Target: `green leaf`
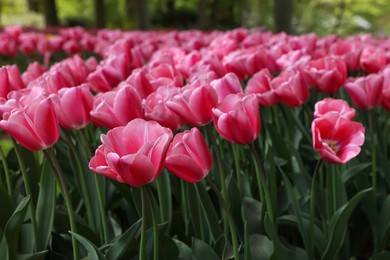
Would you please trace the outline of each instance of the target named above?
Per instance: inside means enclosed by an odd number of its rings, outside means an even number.
[[[192,253],[192,249],[186,244],[183,242],[179,240],[173,239],[173,243],[174,241],[176,245],[179,250],[179,256],[177,256],[181,259],[182,258],[190,258]]]
[[[250,255],[252,260],[258,259],[262,259],[267,260],[265,259],[270,259],[274,251],[273,243],[269,239],[269,238],[263,235],[256,234],[250,236],[249,239]]]
[[[50,238],[54,220],[55,204],[56,195],[55,190],[56,185],[55,184],[54,172],[52,172],[52,169],[45,159],[44,159],[42,170],[41,179],[40,184],[41,182],[39,193],[36,211],[37,229],[37,237],[39,237],[39,241],[35,241],[37,250],[43,250],[47,248],[49,243]]]
[[[218,260],[220,259],[216,253],[208,244],[203,241],[196,238],[193,238],[192,249],[192,256],[194,260],[206,260],[204,259],[211,260]]]
[[[388,238],[390,234],[390,195],[388,195],[384,201],[382,205],[380,214],[379,215],[376,228],[377,228],[379,240],[381,245],[381,246],[378,248],[383,249],[385,248],[388,241]]]
[[[48,250],[43,250],[45,251],[40,251],[36,253],[32,254],[27,254],[19,255],[17,256],[17,260],[37,260],[44,259],[44,257],[48,252]]]
[[[142,219],[141,219],[135,223],[120,236],[114,243],[107,252],[105,256],[108,260],[125,259],[130,259],[133,253],[133,250],[137,250],[138,246],[137,238],[138,238],[140,234],[140,230],[142,222]]]
[[[12,199],[8,194],[6,189],[1,184],[0,187],[0,197],[1,205],[0,224],[0,241],[2,238],[4,229],[8,220],[12,214],[15,209],[14,201]]]
[[[265,215],[264,224],[266,231],[269,236],[270,237],[273,244],[274,251],[273,252],[271,259],[274,260],[282,259],[286,259],[284,251],[278,236],[278,234],[274,227],[270,221],[267,212]]]
[[[29,195],[22,199],[9,219],[5,227],[4,234],[3,238],[6,242],[8,249],[9,258],[13,260],[16,256],[18,245],[18,241],[19,233],[22,227],[24,219],[26,215],[28,208],[29,204],[31,201],[31,196]],[[0,258],[1,259],[7,259],[5,258]]]
[[[337,254],[341,247],[348,229],[348,222],[353,212],[362,199],[373,189],[369,188],[362,191],[358,193],[348,202],[337,210],[331,220],[330,229],[330,235],[328,241],[327,247],[321,259],[327,260],[331,260],[336,258]]]
[[[371,165],[371,163],[361,163],[356,165],[355,165],[342,172],[341,176],[343,184],[346,186],[356,178],[358,178],[360,175],[361,174],[365,173],[365,170],[369,168]]]
[[[69,231],[69,233],[73,236],[86,248],[89,253],[92,260],[103,260],[107,259],[105,257],[95,245],[87,239],[80,235]]]
[[[371,260],[386,260],[390,259],[390,252],[388,251],[383,251],[381,252],[377,254],[376,254],[369,259]]]
[[[261,229],[261,218],[262,204],[258,201],[252,198],[246,197],[244,197],[242,201],[242,219],[247,222],[248,234],[249,235],[253,234],[260,233]]]

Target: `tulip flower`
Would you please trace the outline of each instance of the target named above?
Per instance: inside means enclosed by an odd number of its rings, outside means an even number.
[[[18,67],[15,65],[10,65],[6,66],[0,67],[0,80],[1,84],[0,89],[0,97],[5,98],[6,98],[8,93],[13,90],[18,90],[24,88],[24,84],[21,77]]]
[[[386,54],[383,48],[379,47],[369,46],[367,46],[363,48],[363,49],[360,56],[360,68],[368,73],[376,73],[383,69],[386,65]]]
[[[191,130],[187,130],[181,133],[176,134],[170,146],[169,147],[165,162],[165,168],[173,174],[186,181],[191,183],[198,182],[205,178],[211,169],[213,161],[211,153],[203,137],[198,128],[192,128]]]
[[[345,62],[340,58],[325,57],[320,59],[310,61],[306,66],[304,70],[308,80],[309,84],[318,90],[324,93],[329,94],[333,94],[337,92],[341,86],[345,83],[347,76],[347,68]]]
[[[182,88],[180,94],[175,95],[170,101],[167,101],[167,106],[177,114],[186,123],[191,126],[199,126],[209,124],[212,120],[212,114],[211,109],[216,105],[217,101],[217,97],[215,91],[210,86],[207,82],[199,81],[191,83],[192,84]]]
[[[117,89],[104,93],[99,94],[95,96],[94,107],[90,114],[91,114],[92,118],[92,122],[97,125],[109,128],[113,128],[119,126],[123,126],[132,120],[136,118],[143,118],[143,113],[142,102],[140,97],[135,89],[130,85],[123,83]]]
[[[147,98],[143,100],[143,107],[145,111],[145,118],[147,119],[156,121],[163,126],[170,128],[174,132],[181,128],[184,124],[181,118],[167,106],[166,102],[172,98],[172,97],[180,92],[180,88],[172,86],[163,86],[158,88],[154,93],[150,94]]]
[[[222,102],[225,97],[230,94],[242,93],[243,91],[241,84],[238,77],[233,73],[227,73],[226,75],[221,78],[217,79],[214,80],[210,82],[210,86],[214,89],[217,95],[218,101],[218,103]]]
[[[361,109],[372,109],[381,104],[382,100],[382,94],[384,79],[383,75],[373,74],[369,74],[368,76],[362,77],[357,78],[352,80],[345,84],[345,88],[355,106]]]
[[[102,144],[97,148],[95,155],[90,159],[89,167],[92,171],[119,182],[126,183],[131,186],[139,187],[154,181],[160,174],[163,168],[168,148],[172,139],[172,131],[159,125],[157,122],[153,121],[148,122],[142,119],[134,119],[125,126],[116,127],[108,131],[106,135],[101,135]]]
[[[269,70],[265,68],[256,73],[252,78],[250,78],[245,89],[245,93],[250,94],[254,93],[257,96],[259,104],[265,106],[271,106],[276,104],[280,101],[274,90],[274,87],[272,83],[273,78]]]
[[[41,96],[35,98],[25,106],[20,106],[15,108],[8,112],[3,113],[3,120],[0,121],[0,127],[4,130],[23,146],[32,151],[44,150],[54,145],[57,141],[59,137],[59,127],[57,117],[54,110],[54,107],[51,100],[42,94]]]
[[[311,125],[314,150],[319,152],[321,157],[326,161],[332,163],[345,163],[357,156],[360,152],[365,139],[365,129],[363,125],[340,116],[336,115],[331,115],[329,116],[321,117],[314,120]]]
[[[86,126],[91,120],[90,113],[93,107],[93,96],[89,89],[89,84],[84,84],[77,87],[67,88],[60,89],[57,94],[51,94],[49,97],[53,102],[56,114],[57,114],[60,125],[65,128],[73,130],[82,128]]]
[[[325,98],[315,104],[315,108],[314,115],[315,118],[324,117],[332,115],[336,115],[352,121],[356,114],[356,113],[355,109],[351,108],[347,102],[341,99]]]
[[[242,93],[237,94],[232,94],[227,96],[219,105],[212,109],[214,125],[219,134],[226,139],[232,142],[244,145],[249,144],[255,140],[260,133],[261,125],[259,107],[256,95],[252,94],[246,95]]]
[[[309,92],[309,87],[301,72],[300,71],[286,70],[280,74],[272,80],[272,84],[274,88],[274,92],[280,101],[284,103],[290,107],[295,107],[300,105],[306,102],[309,98],[310,90]]]

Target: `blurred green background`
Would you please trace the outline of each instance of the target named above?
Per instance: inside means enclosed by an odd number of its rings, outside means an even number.
[[[342,35],[347,35],[365,32],[371,33],[375,36],[387,36],[390,32],[390,0],[241,0],[103,0],[0,0],[0,25],[21,25],[39,27],[60,25],[65,26],[81,25],[90,28],[153,29],[173,28],[180,29],[229,29],[241,26],[250,27],[261,27],[275,31],[285,31],[289,33],[300,34],[308,32],[314,32],[320,35],[335,33]]]

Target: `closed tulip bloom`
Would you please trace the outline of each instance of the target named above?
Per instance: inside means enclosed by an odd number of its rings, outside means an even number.
[[[129,186],[139,187],[154,181],[160,174],[163,168],[167,151],[172,139],[172,133],[170,129],[160,126],[157,122],[153,121],[148,122],[142,119],[135,119],[124,126],[117,127],[108,131],[107,135],[101,135],[101,139],[102,143],[96,151],[95,155],[90,159],[89,167],[92,171],[119,182],[127,183]]]
[[[226,97],[219,105],[212,109],[214,125],[219,134],[226,139],[232,142],[244,145],[252,143],[256,139],[260,132],[261,126],[259,107],[256,95],[252,94],[246,95],[242,93],[237,94],[232,94]]]
[[[300,71],[286,70],[273,79],[272,83],[275,89],[275,93],[279,100],[285,104],[290,107],[295,107],[300,105],[306,102],[309,98],[310,90],[309,92],[309,87],[305,79]]]
[[[211,153],[200,131],[196,128],[192,128],[191,130],[187,130],[181,133],[176,134],[170,146],[169,147],[165,162],[165,168],[173,174],[186,181],[192,183],[200,181],[206,177],[211,169],[213,161]]]
[[[337,115],[330,115],[332,116],[321,117],[314,120],[311,127],[312,131],[313,144],[314,150],[319,152],[321,157],[326,161],[332,163],[345,163],[357,156],[360,152],[365,139],[365,129],[363,125],[357,122],[355,122]]]
[[[89,84],[84,84],[76,87],[60,89],[57,94],[53,94],[49,96],[53,102],[56,114],[57,114],[60,125],[65,128],[72,130],[76,129],[80,129],[88,125],[91,120],[90,113],[93,107],[93,96],[89,89]]]
[[[5,98],[6,98],[8,93],[13,90],[18,90],[24,88],[24,84],[21,77],[18,67],[15,65],[9,65],[1,67],[0,68],[0,83],[1,81],[0,90],[0,97]]]
[[[382,93],[384,78],[382,75],[374,74],[370,74],[370,75],[354,79],[345,84],[345,88],[347,91],[352,101],[358,109],[372,109],[381,104],[382,98]]]
[[[57,141],[59,137],[59,127],[57,118],[54,109],[54,107],[51,100],[45,96],[42,95],[34,99],[24,107],[20,106],[10,111],[3,114],[3,120],[0,121],[0,127],[4,130],[26,148],[32,151],[44,150],[54,145]]]
[[[93,123],[99,126],[110,128],[127,125],[127,123],[136,118],[143,118],[143,113],[142,102],[140,97],[134,88],[130,85],[126,84],[122,84],[120,87],[114,90],[95,96],[94,107],[90,114],[91,114]]]
[[[386,110],[390,111],[390,65],[383,70],[381,74],[384,76],[384,79],[382,93],[382,100],[381,104]]]
[[[347,102],[340,99],[326,98],[317,102],[315,105],[314,117],[316,118],[329,116],[331,115],[335,115],[351,120],[355,117],[356,113],[355,109],[351,108]]]
[[[168,107],[172,110],[187,124],[191,126],[199,126],[209,124],[212,120],[212,114],[211,110],[217,103],[217,97],[215,91],[210,86],[207,82],[193,82],[192,84],[182,88],[180,94],[173,96],[171,100],[167,102]]]
[[[218,103],[222,102],[225,97],[230,94],[242,93],[243,91],[241,84],[237,76],[233,73],[227,73],[226,75],[221,78],[217,79],[214,80],[210,82],[211,87],[215,90],[218,99]]]
[[[174,132],[181,128],[184,124],[181,118],[167,106],[166,102],[172,98],[172,97],[180,92],[180,88],[173,86],[163,86],[158,88],[154,93],[150,94],[147,98],[143,100],[143,107],[145,111],[145,118],[147,119],[156,121],[163,126],[170,128]]]
[[[376,73],[383,69],[386,65],[386,54],[384,49],[376,46],[366,46],[368,47],[364,47],[361,53],[360,58],[360,68],[368,73]]]
[[[347,76],[347,70],[345,62],[340,58],[325,57],[320,59],[310,61],[305,68],[304,71],[311,86],[324,93],[329,94],[333,94],[337,92],[341,86],[345,83]]]
[[[265,68],[258,72],[250,78],[245,89],[245,93],[250,94],[254,93],[257,96],[259,104],[263,106],[271,106],[279,103],[279,98],[276,94],[274,89],[274,85],[272,83],[273,77],[270,72],[267,68]]]

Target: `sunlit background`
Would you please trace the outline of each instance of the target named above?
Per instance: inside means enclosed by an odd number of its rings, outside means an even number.
[[[30,26],[42,28],[46,25],[54,25],[69,26],[80,25],[90,28],[100,27],[128,29],[160,29],[167,28],[188,29],[192,28],[211,29],[228,29],[241,26],[252,27],[261,27],[272,30],[299,34],[309,32],[314,32],[320,35],[335,33],[342,35],[347,35],[367,32],[379,37],[386,36],[390,33],[390,5],[389,0],[248,0],[241,1],[233,0],[112,0],[1,0],[0,17],[1,26],[14,25]],[[282,17],[282,21],[276,17]]]

